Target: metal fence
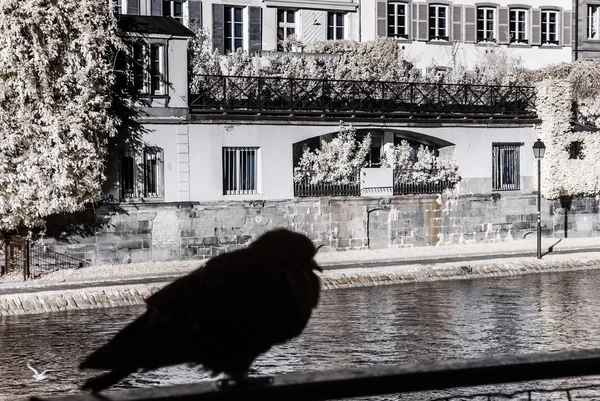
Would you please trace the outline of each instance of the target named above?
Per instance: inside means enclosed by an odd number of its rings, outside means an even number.
[[[447,181],[431,182],[424,182],[404,181],[402,182],[395,182],[393,186],[393,194],[396,195],[423,194],[440,194],[445,190],[454,188],[455,183]]]
[[[418,83],[412,82],[377,82],[321,79],[305,79],[273,77],[224,76],[200,75],[198,92],[190,95],[190,110],[194,113],[209,113],[315,116],[340,116],[404,118],[409,117],[432,118],[442,117],[449,118],[536,118],[534,87],[459,84]]]
[[[312,184],[307,180],[294,183],[294,195],[297,197],[313,197],[336,196],[360,196],[361,194],[360,181],[352,182],[345,184],[338,184],[324,183]]]
[[[55,397],[33,397],[30,401],[89,401],[108,398],[113,401],[151,401],[216,400],[309,401],[364,397],[371,400],[411,400],[415,401],[468,400],[596,400],[600,398],[600,349],[547,353],[514,355],[478,358],[419,362],[401,365],[379,366],[287,374],[271,377],[256,377],[241,385],[228,385],[223,381],[212,380],[176,386],[107,391],[97,394],[80,394]]]
[[[37,277],[44,273],[61,269],[76,268],[81,268],[90,264],[86,261],[82,260],[66,254],[59,253],[49,249],[47,246],[33,243],[26,238],[15,236],[4,239],[4,263],[0,271],[0,275],[6,274],[12,272],[22,272],[24,280]]]

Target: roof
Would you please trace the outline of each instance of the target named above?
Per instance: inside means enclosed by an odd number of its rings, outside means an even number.
[[[127,32],[146,34],[161,34],[190,37],[195,36],[195,33],[176,20],[170,17],[156,16],[132,15],[119,15],[118,27]]]

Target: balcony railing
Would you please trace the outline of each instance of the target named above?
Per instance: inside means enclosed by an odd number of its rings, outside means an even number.
[[[319,183],[315,184],[311,184],[307,179],[299,182],[294,182],[294,196],[299,197],[315,197],[338,196],[361,196],[361,183],[359,177],[354,181],[344,184]],[[428,182],[406,181],[393,183],[393,195],[410,195],[441,194],[444,190],[454,188],[455,183],[450,181]]]
[[[326,183],[312,184],[307,181],[294,183],[294,195],[297,197],[313,197],[336,196],[361,196],[361,191],[360,184],[358,181],[345,184],[332,184]]]
[[[340,116],[402,118],[412,117],[425,118],[536,118],[534,87],[400,82],[371,82],[361,81],[267,77],[217,76],[203,75],[199,92],[190,95],[190,108],[193,113],[222,114],[283,115],[329,117]]]
[[[409,182],[400,182],[394,183],[393,190],[394,195],[426,194],[440,194],[445,190],[454,188],[455,183],[449,181],[429,182]]]

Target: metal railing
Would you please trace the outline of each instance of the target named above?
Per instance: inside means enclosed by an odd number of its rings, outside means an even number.
[[[342,116],[404,118],[409,117],[432,118],[442,117],[449,118],[536,118],[535,105],[535,91],[533,87],[460,84],[450,84],[376,81],[378,82],[319,79],[305,79],[273,77],[227,76],[201,75],[198,93],[190,94],[190,110],[194,113],[285,115],[304,116]]]
[[[395,182],[393,186],[393,195],[408,195],[413,194],[417,195],[424,194],[440,194],[445,190],[454,188],[455,184],[456,183],[448,181],[430,182],[423,182],[405,181],[400,182]]]
[[[103,399],[114,401],[251,400],[268,401],[272,400],[309,401],[378,396],[388,394],[402,394],[394,399],[427,400],[504,400],[508,399],[535,400],[561,399],[566,400],[585,399],[596,400],[600,398],[600,378],[591,378],[583,383],[581,377],[600,375],[600,349],[545,353],[421,362],[399,365],[369,367],[287,374],[271,377],[252,378],[242,385],[229,385],[219,380],[207,380],[194,384],[113,391],[105,391],[99,394],[79,394],[54,397],[32,397],[30,401],[89,401]],[[558,383],[549,381],[557,378],[579,378]]]
[[[34,278],[44,273],[62,269],[79,268],[89,266],[88,262],[63,253],[59,253],[49,249],[47,246],[35,244],[25,238],[14,236],[4,240],[4,262],[0,271],[0,275],[15,271],[21,271],[25,280],[29,278]]]
[[[318,183],[312,184],[307,178],[299,182],[294,182],[294,196],[299,197],[314,197],[337,196],[361,196],[361,188],[359,176],[358,174],[354,180],[345,184],[323,183]]]

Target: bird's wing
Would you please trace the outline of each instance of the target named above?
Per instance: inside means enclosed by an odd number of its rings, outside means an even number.
[[[34,372],[35,375],[39,375],[38,369],[37,371],[28,361],[27,363],[27,367]]]

